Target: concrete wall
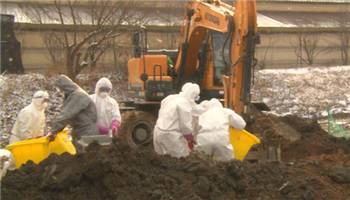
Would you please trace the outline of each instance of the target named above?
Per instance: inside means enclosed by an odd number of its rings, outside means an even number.
[[[303,61],[302,65],[296,54],[299,44],[298,33],[269,33],[263,32],[261,35],[261,44],[257,46],[257,57],[259,61],[258,68],[284,68],[305,67],[307,66]],[[48,50],[43,41],[47,33],[38,31],[26,30],[21,30],[17,29],[16,34],[18,39],[22,45],[22,58],[24,66],[27,72],[46,72],[49,70],[62,70],[63,65],[60,69],[53,64]],[[105,69],[124,70],[128,59],[133,56],[133,47],[131,44],[131,32],[127,32],[115,40],[116,45],[115,48],[110,48],[101,58],[98,63],[101,70]],[[318,37],[316,52],[322,51],[316,57],[313,66],[327,66],[342,65],[339,48],[330,49],[329,46],[335,45],[339,45],[338,34],[336,33],[320,33],[316,34],[310,33],[305,34],[314,37]],[[179,31],[161,31],[157,32],[150,32],[148,36],[149,49],[173,49],[177,48],[177,43],[180,37]],[[56,50],[57,57],[64,57],[64,50]],[[305,50],[302,54],[305,59]],[[85,35],[81,32],[80,37]]]
[[[28,30],[17,27],[15,30],[16,37],[21,43],[22,59],[24,67],[27,72],[45,72],[48,70],[56,70],[60,71],[53,61],[50,52],[44,42],[50,33],[46,31]],[[126,66],[128,59],[133,57],[133,47],[131,43],[131,39],[132,31],[125,31],[124,34],[116,38],[114,47],[106,51],[101,57],[98,62],[98,66],[103,69],[107,68],[118,69]],[[177,42],[180,36],[178,32],[167,32],[161,31],[159,32],[152,32],[148,33],[148,43],[150,49],[173,49],[177,46]],[[64,58],[64,49],[58,49],[54,51],[56,59]],[[87,33],[82,32],[78,34],[78,38],[83,38]],[[82,53],[87,49],[82,48]],[[63,59],[61,63],[65,63]]]
[[[258,66],[260,68],[287,68],[304,67],[308,66],[305,62],[301,62],[297,55],[300,46],[299,37],[300,37],[298,33],[277,33],[273,34],[261,34],[261,44],[257,46],[257,57],[259,61]],[[312,41],[317,40],[315,51],[316,56],[315,57],[313,66],[327,66],[342,65],[340,50],[339,34],[335,33],[306,33],[301,35],[301,38],[308,38]],[[301,53],[302,57],[306,60],[306,52],[304,49]]]
[[[323,50],[315,59],[314,66],[329,66],[342,64],[341,60],[339,48],[334,48],[330,51],[329,46],[339,46],[338,35],[339,29],[326,27],[312,28],[294,27],[296,28],[280,27],[260,27],[261,37],[261,45],[257,46],[257,57],[259,61],[258,68],[281,68],[304,67],[307,65],[298,59],[295,48],[299,45],[298,38],[299,32],[303,32],[312,34],[317,33],[318,41],[316,52]],[[25,69],[29,72],[36,72],[57,71],[62,70],[63,66],[59,67],[55,66],[45,45],[43,39],[47,36],[48,32],[41,29],[40,25],[32,24],[24,24],[16,23],[15,28],[17,37],[22,44],[22,58]],[[321,13],[335,13],[343,10],[350,10],[350,3],[315,3],[281,2],[265,0],[257,0],[257,6],[258,12],[270,12],[295,13],[296,18],[299,12]],[[101,58],[98,63],[99,69],[104,69],[108,68],[118,70],[124,70],[128,59],[133,56],[133,48],[131,44],[131,35],[132,31],[135,27],[125,29],[125,34],[115,40],[116,45],[108,50]],[[148,42],[150,49],[160,49],[165,48],[172,49],[176,49],[180,34],[181,27],[162,27],[158,26],[153,28],[148,34],[149,38]],[[148,3],[160,8],[169,9],[177,9],[181,14],[186,1],[161,2],[163,1],[149,2]],[[30,4],[30,1],[18,0],[6,0],[2,1],[2,6],[9,2],[13,2],[25,4]],[[56,50],[57,57],[64,57],[64,50]],[[44,4],[52,4],[52,0],[39,1]],[[52,25],[53,30],[60,30],[61,26]],[[80,28],[85,31],[91,29],[87,25]],[[87,33],[81,32],[79,37],[83,37]],[[233,4],[233,0],[223,1]],[[86,5],[83,0],[82,5]],[[305,51],[301,53],[305,56]],[[350,34],[350,30],[346,31]]]

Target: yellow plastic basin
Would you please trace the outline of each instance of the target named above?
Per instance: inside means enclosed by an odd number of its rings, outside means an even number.
[[[32,160],[33,162],[38,164],[40,162],[44,159],[48,157],[50,153],[50,151],[48,143],[49,141],[45,138],[41,138],[37,139],[25,140],[13,143],[5,147],[5,149],[10,151],[13,155],[16,167],[17,168],[18,168],[29,160]]]
[[[229,130],[230,138],[230,142],[232,145],[233,146],[235,159],[239,160],[243,160],[250,149],[253,145],[258,144],[260,143],[260,139],[256,137],[247,131],[246,130],[242,130],[240,131],[230,126]]]
[[[76,150],[74,146],[68,136],[68,129],[64,129],[62,132],[58,133],[54,141],[50,143],[49,142],[50,153],[55,153],[59,155],[60,155],[65,152],[67,152],[73,155],[77,154],[76,153]]]
[[[46,158],[52,153],[55,153],[59,155],[65,152],[67,152],[73,155],[76,153],[75,148],[69,139],[67,134],[69,130],[65,130],[59,133],[58,133],[54,141],[50,143],[45,137],[37,139],[33,139],[16,142],[6,146],[5,149],[10,151],[13,155],[16,167],[17,168],[24,164],[29,160],[33,160],[32,161],[37,164]]]

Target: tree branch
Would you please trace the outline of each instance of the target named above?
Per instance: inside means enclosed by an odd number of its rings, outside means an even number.
[[[57,0],[56,0],[54,0],[54,4],[58,12],[61,23],[61,26],[63,30],[63,34],[65,39],[65,44],[67,48],[69,47],[69,43],[66,27],[63,19],[61,7],[61,0],[58,0],[60,2],[58,3],[57,4]]]

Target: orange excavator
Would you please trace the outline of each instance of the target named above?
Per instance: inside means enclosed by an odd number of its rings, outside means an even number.
[[[123,122],[120,129],[122,139],[131,145],[136,147],[151,141],[153,130],[162,99],[171,94],[178,93],[186,82],[196,83],[201,87],[200,101],[216,98],[224,102],[225,106],[242,115],[247,122],[251,123],[253,119],[250,113],[251,101],[251,79],[252,69],[256,63],[255,54],[255,45],[261,43],[257,30],[257,12],[255,0],[237,0],[234,7],[217,0],[191,0],[186,8],[182,25],[180,44],[178,51],[172,50],[147,50],[147,30],[143,27],[133,35],[134,57],[128,61],[129,83],[129,94],[137,100],[121,103],[121,109],[123,113]]]

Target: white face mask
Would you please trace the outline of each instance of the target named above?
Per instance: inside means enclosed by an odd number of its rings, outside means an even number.
[[[109,96],[109,93],[105,92],[101,92],[99,95],[100,97],[105,98]]]
[[[198,101],[200,98],[200,96],[198,95],[195,97],[195,101]]]
[[[44,109],[48,107],[48,102],[44,102],[43,104],[42,102],[42,106]]]

